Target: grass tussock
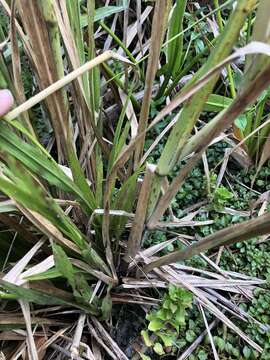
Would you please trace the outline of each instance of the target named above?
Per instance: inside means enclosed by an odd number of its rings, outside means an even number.
[[[152,2],[73,0],[66,1],[0,0],[0,88],[10,88],[15,100],[14,108],[0,119],[0,187],[1,271],[0,284],[1,314],[1,355],[5,359],[105,359],[151,359],[169,356],[174,359],[267,359],[268,343],[264,336],[269,330],[269,316],[263,304],[263,317],[257,314],[257,299],[266,304],[268,277],[263,274],[266,265],[254,259],[256,275],[242,272],[241,253],[258,252],[269,262],[266,245],[270,231],[267,179],[269,152],[269,120],[270,50],[268,0],[251,0],[199,2],[157,0]],[[136,329],[130,329],[133,312],[138,312]],[[228,256],[235,257],[235,270],[228,268]]]

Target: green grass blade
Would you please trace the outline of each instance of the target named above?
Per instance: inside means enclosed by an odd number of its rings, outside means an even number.
[[[176,74],[180,71],[182,63],[182,59],[183,53],[182,54],[183,46],[183,35],[177,37],[175,41],[169,43],[167,47],[167,55],[168,69],[173,79]],[[168,41],[175,36],[182,33],[183,29],[183,22],[184,16],[187,0],[177,0],[172,14],[168,31]]]
[[[140,169],[133,174],[133,175],[128,178],[126,182],[122,185],[111,206],[112,210],[122,210],[128,213],[132,212],[136,197],[137,179],[141,169]],[[117,240],[120,236],[128,220],[126,216],[118,216],[120,217],[114,216],[110,222],[112,231]]]
[[[68,280],[69,285],[72,287],[73,291],[74,291],[76,287],[75,272],[72,264],[68,258],[64,250],[58,245],[53,243],[52,246],[55,265],[56,270],[58,270],[61,275]]]
[[[10,178],[4,176],[0,176],[0,189],[12,199],[13,199],[26,208],[36,212],[40,214],[50,221],[54,225],[64,234],[77,244],[82,250],[86,245],[85,239],[78,229],[55,201],[47,194],[45,190],[34,178],[29,172],[17,163],[11,158],[6,156],[4,160],[8,162],[10,169],[4,169],[4,173]]]
[[[122,5],[114,6],[110,5],[102,7],[96,9],[94,19],[95,23],[96,22],[103,20],[110,16],[121,12],[126,10],[127,8],[127,3],[126,1],[122,1],[123,4]],[[82,27],[86,27],[88,23],[88,18],[89,14],[83,14],[85,15],[81,15],[81,21]]]
[[[157,172],[161,175],[167,175],[172,169],[179,159],[182,149],[185,144],[190,133],[196,121],[215,85],[219,76],[215,76],[206,86],[195,94],[190,101],[185,104],[178,121],[171,133],[165,147],[157,166]],[[208,60],[192,79],[185,88],[186,90],[199,79],[203,75],[227,56],[229,55],[239,35],[241,29],[249,12],[253,9],[256,1],[252,0],[241,0],[237,2],[237,7],[231,15],[217,43]]]
[[[167,176],[180,159],[181,153],[200,114],[210,94],[212,93],[219,76],[217,75],[212,78],[208,83],[189,100],[185,104],[179,115],[179,119],[172,130],[167,141],[164,149],[158,162],[156,172],[158,175],[153,182],[152,193],[149,202],[148,215],[152,214],[160,195],[162,177]],[[207,61],[193,77],[191,81],[185,86],[184,90],[188,90],[193,84],[212,68],[229,55],[239,35],[239,33],[249,13],[257,2],[254,0],[239,0],[225,27]]]
[[[91,305],[81,304],[75,302],[71,300],[66,300],[54,295],[50,294],[37,290],[33,289],[29,289],[21,287],[0,279],[0,286],[5,290],[14,295],[19,299],[28,301],[36,304],[43,305],[61,305],[82,310],[93,315],[98,315],[99,311],[95,307]]]
[[[108,171],[110,172],[114,164],[126,141],[128,135],[129,127],[130,129],[130,125],[129,121],[125,126],[123,131],[122,132],[122,128],[125,117],[126,110],[128,105],[128,101],[130,100],[130,94],[126,99],[125,103],[121,111],[115,132],[114,137],[113,146],[111,150],[110,155],[108,166]]]
[[[232,103],[233,99],[231,98],[216,94],[211,94],[208,99],[203,108],[203,111],[212,112],[219,112],[225,109]]]
[[[5,124],[1,123],[0,126],[0,151],[7,153],[14,157],[30,170],[36,174],[47,180],[50,184],[55,186],[62,190],[73,194],[77,200],[81,203],[84,209],[89,212],[95,208],[95,204],[91,195],[87,199],[87,192],[82,192],[76,185],[60,168],[57,163],[53,160],[49,154],[45,155],[46,153],[45,148],[42,152],[33,145],[26,143],[8,128]],[[87,183],[87,185],[87,191],[91,191]]]

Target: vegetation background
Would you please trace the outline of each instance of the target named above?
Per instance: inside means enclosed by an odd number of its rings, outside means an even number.
[[[15,100],[14,108],[0,121],[0,240],[1,358],[6,359],[160,359],[270,359],[269,267],[270,263],[269,162],[270,132],[269,105],[270,63],[269,0],[208,1],[166,0],[147,1],[41,0],[0,0],[0,89],[11,89]]]

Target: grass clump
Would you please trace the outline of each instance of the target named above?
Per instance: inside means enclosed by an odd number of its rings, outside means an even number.
[[[153,355],[179,357],[182,351],[189,357],[207,358],[209,354],[239,357],[262,353],[267,346],[242,324],[251,320],[249,309],[243,314],[239,305],[252,300],[252,291],[266,285],[260,274],[268,265],[266,245],[245,241],[252,238],[265,239],[270,230],[267,202],[258,210],[258,193],[267,188],[268,132],[259,130],[266,140],[250,137],[247,145],[239,146],[245,136],[258,129],[266,117],[270,67],[267,29],[269,20],[264,11],[267,1],[243,0],[197,6],[186,1],[157,0],[152,3],[78,1],[31,1],[8,2],[0,0],[1,10],[9,21],[1,23],[0,86],[11,90],[15,99],[14,108],[0,120],[0,216],[3,250],[0,259],[2,266],[0,283],[4,336],[1,350],[6,358],[22,356],[35,360],[39,358],[110,358],[147,357],[139,332],[135,336],[139,347],[122,349],[115,341],[111,325],[115,320],[119,303],[129,312],[129,306],[139,307],[149,324],[142,334]],[[16,339],[18,347],[14,350],[11,344],[18,326],[26,331]],[[234,271],[227,257],[230,252],[239,253]],[[224,159],[224,148],[238,158],[238,163]],[[228,338],[220,336],[219,321],[228,329]],[[261,327],[269,319],[265,316],[253,322]],[[244,159],[245,172],[239,171],[239,159]],[[247,214],[249,201],[254,198],[253,211]],[[236,80],[239,71],[243,79],[239,85]],[[233,342],[231,338],[236,332],[240,336]],[[243,352],[235,343],[244,344]],[[242,271],[252,271],[244,277]],[[207,335],[208,343],[201,345]],[[250,258],[252,267],[246,266]],[[247,169],[252,163],[254,170]]]

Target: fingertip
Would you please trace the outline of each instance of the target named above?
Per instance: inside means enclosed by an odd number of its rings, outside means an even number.
[[[8,112],[11,108],[14,102],[14,99],[12,93],[7,89],[2,89],[4,90],[0,90],[0,116],[2,116]]]

